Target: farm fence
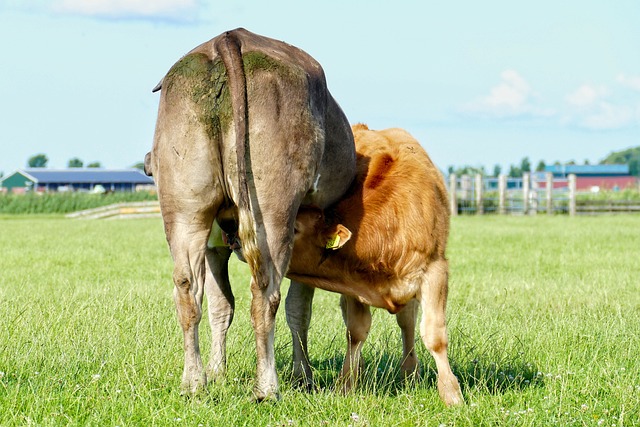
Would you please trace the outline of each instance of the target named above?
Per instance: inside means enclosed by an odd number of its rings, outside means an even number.
[[[478,174],[474,177],[467,175],[457,176],[451,173],[448,179],[449,201],[452,215],[465,214],[502,214],[522,215],[549,214],[590,215],[606,213],[640,213],[640,200],[593,200],[579,198],[576,188],[576,176],[572,173],[566,178],[554,178],[551,173],[544,174],[544,179],[536,179],[537,175],[525,173],[522,178],[511,178],[501,174],[498,178],[488,178]]]

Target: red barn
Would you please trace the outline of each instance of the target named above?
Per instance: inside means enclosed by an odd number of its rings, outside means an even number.
[[[579,191],[589,191],[596,187],[600,190],[608,190],[623,189],[636,186],[638,182],[638,178],[629,174],[629,164],[601,164],[599,165],[554,165],[545,167],[545,172],[552,172],[554,179],[565,179],[571,174],[576,174],[576,189]]]

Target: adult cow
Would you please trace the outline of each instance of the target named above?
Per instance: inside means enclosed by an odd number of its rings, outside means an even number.
[[[145,161],[147,172],[155,177],[166,236],[174,263],[174,297],[179,321],[184,334],[185,361],[182,382],[183,391],[193,393],[207,385],[207,375],[214,378],[224,375],[226,332],[233,316],[234,304],[226,267],[231,251],[227,248],[206,248],[214,220],[230,232],[236,232],[244,244],[244,254],[251,271],[251,315],[257,346],[257,377],[254,392],[258,400],[278,397],[278,387],[274,356],[274,319],[280,300],[280,283],[291,258],[296,213],[301,203],[327,206],[344,193],[355,175],[355,156],[353,138],[347,119],[327,88],[323,69],[312,57],[296,47],[237,28],[222,34],[190,51],[172,67],[155,90],[162,89],[153,146]],[[213,336],[210,362],[205,370],[200,356],[198,336],[203,290],[207,295]]]
[[[341,308],[347,331],[347,352],[341,374],[341,379],[346,390],[353,386],[361,360],[361,348],[368,334],[371,323],[370,306],[383,308],[396,315],[403,339],[403,372],[415,372],[419,364],[413,346],[418,305],[422,306],[423,314],[420,329],[422,340],[434,358],[437,366],[439,395],[447,405],[461,404],[463,399],[458,382],[451,370],[447,355],[448,341],[445,322],[445,311],[448,289],[448,262],[445,256],[449,227],[449,214],[446,191],[441,175],[419,143],[402,129],[369,130],[366,125],[357,125],[353,127],[357,155],[357,178],[348,194],[335,205],[324,211],[316,208],[301,208],[296,220],[294,251],[296,255],[290,263],[287,276],[318,288],[341,293]],[[294,337],[306,337],[308,322],[290,322]],[[293,339],[298,348],[294,355],[303,355],[307,342]],[[310,313],[293,315],[287,312],[291,319],[309,318]],[[304,370],[310,372],[306,357],[295,362],[306,366]],[[288,312],[303,307],[287,304]]]

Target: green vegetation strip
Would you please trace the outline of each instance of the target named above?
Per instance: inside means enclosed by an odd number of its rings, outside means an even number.
[[[0,214],[63,214],[81,210],[105,206],[116,203],[147,201],[157,200],[157,194],[148,192],[116,192],[104,194],[94,194],[75,192],[70,192],[66,193],[33,193],[21,195],[7,194],[0,194]]]
[[[435,389],[435,364],[420,342],[416,347],[422,364],[422,376],[408,383],[398,379],[401,352],[399,332],[394,317],[375,309],[371,333],[363,351],[366,366],[360,385],[353,395],[343,396],[331,390],[344,354],[345,342],[337,295],[317,290],[310,338],[311,360],[319,390],[309,394],[291,387],[291,344],[282,304],[277,316],[276,352],[282,395],[280,403],[255,404],[251,393],[255,371],[255,349],[249,317],[250,293],[246,266],[234,260],[230,266],[236,301],[236,315],[229,334],[227,381],[210,385],[206,393],[192,400],[178,394],[182,366],[182,338],[172,299],[172,265],[159,218],[101,222],[69,220],[58,217],[14,216],[0,222],[0,426],[45,425],[325,426],[511,426],[631,426],[640,424],[640,294],[637,287],[640,274],[640,216],[562,217],[454,217],[449,250],[451,268],[448,312],[451,362],[462,386],[466,404],[458,408],[444,408]],[[209,327],[203,324],[201,344],[206,362],[210,340]]]

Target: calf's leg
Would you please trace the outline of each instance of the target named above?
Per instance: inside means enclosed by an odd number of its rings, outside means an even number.
[[[347,328],[346,336],[347,338],[347,349],[338,383],[342,385],[342,391],[346,393],[350,391],[355,387],[362,362],[361,355],[362,346],[367,338],[371,325],[371,315],[370,306],[361,303],[352,297],[342,295],[340,301],[343,319]]]
[[[419,303],[416,299],[412,299],[401,311],[396,314],[396,320],[401,330],[403,350],[403,355],[401,367],[401,371],[406,378],[417,372],[419,363],[415,350],[415,330],[418,311]]]
[[[308,357],[308,333],[312,312],[312,303],[314,292],[314,288],[292,280],[290,286],[285,303],[286,319],[292,335],[293,359],[293,376],[294,380],[297,384],[309,390],[313,387],[312,373]]]
[[[446,304],[448,289],[448,262],[443,259],[434,262],[430,265],[420,290],[420,300],[423,312],[420,328],[421,336],[425,345],[435,359],[438,375],[438,387],[439,395],[446,405],[456,405],[464,402],[458,381],[451,370],[447,354],[448,341],[445,318]]]
[[[228,268],[228,262],[231,252],[230,248],[223,246],[216,246],[207,249],[206,256],[207,265],[205,285],[205,289],[208,305],[208,314],[212,337],[210,359],[206,369],[207,379],[216,381],[223,379],[226,373],[226,342],[227,332],[233,319],[234,311],[234,298],[229,281]]]

